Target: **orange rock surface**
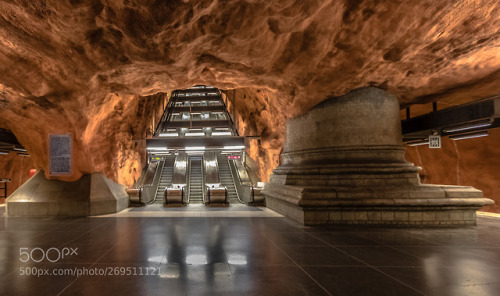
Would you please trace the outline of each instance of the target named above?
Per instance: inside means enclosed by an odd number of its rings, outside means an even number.
[[[0,127],[11,129],[29,152],[35,167],[48,171],[48,135],[52,133],[70,133],[73,137],[73,173],[58,179],[75,180],[85,173],[100,172],[124,185],[131,185],[140,173],[145,154],[143,141],[164,99],[161,93],[198,84],[206,84],[229,90],[236,89],[235,110],[240,131],[245,135],[261,136],[250,141],[249,155],[259,159],[261,177],[265,180],[278,162],[286,119],[305,111],[330,95],[340,95],[352,89],[368,85],[378,86],[398,95],[402,107],[435,100],[453,105],[498,94],[500,77],[500,4],[497,0],[389,1],[362,0],[300,1],[296,0],[210,1],[146,1],[34,0],[11,0],[0,3]],[[463,155],[477,156],[472,150],[464,150]],[[442,149],[443,155],[453,151]]]
[[[495,212],[500,212],[500,165],[500,149],[498,149],[498,144],[500,140],[500,130],[494,129],[489,131],[489,136],[485,137],[463,140],[451,140],[448,138],[442,138],[442,149],[430,149],[427,145],[407,147],[406,154],[406,159],[412,162],[416,165],[422,167],[420,174],[422,183],[434,184],[457,185],[462,185],[473,186],[483,191],[485,197],[493,199],[496,203],[495,205],[484,207],[483,210]]]

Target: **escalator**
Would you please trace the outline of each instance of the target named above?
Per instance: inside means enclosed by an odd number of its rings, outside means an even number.
[[[202,163],[202,156],[190,156],[189,159],[190,164],[189,167],[189,203],[203,203],[203,186]]]
[[[172,179],[174,167],[175,158],[176,156],[174,155],[170,155],[172,156],[167,156],[164,162],[163,169],[162,169],[160,178],[156,193],[155,199],[154,199],[153,203],[158,204],[159,204],[163,203],[164,199],[164,194],[165,188],[172,185]]]
[[[221,185],[227,188],[229,200],[232,203],[238,203],[239,201],[236,189],[231,171],[229,164],[229,160],[228,160],[226,155],[218,154],[217,159],[219,170],[219,174]]]

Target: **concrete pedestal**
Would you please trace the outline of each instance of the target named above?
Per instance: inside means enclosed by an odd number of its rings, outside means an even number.
[[[439,226],[456,225],[474,225],[476,221],[475,211],[484,205],[493,204],[492,200],[484,198],[481,191],[465,186],[421,185],[418,175],[419,168],[404,160],[399,112],[399,103],[395,97],[380,89],[370,87],[355,90],[341,97],[330,98],[316,106],[306,114],[290,120],[287,125],[282,164],[275,169],[263,192],[268,207],[294,219],[305,225],[334,224],[433,225]]]
[[[6,212],[8,216],[37,216],[41,217],[54,216],[83,216],[107,214],[118,212],[128,207],[129,198],[124,186],[115,183],[99,173],[94,173],[89,175],[85,175],[79,180],[75,182],[67,182],[46,179],[43,172],[39,172],[14,192],[6,201]]]

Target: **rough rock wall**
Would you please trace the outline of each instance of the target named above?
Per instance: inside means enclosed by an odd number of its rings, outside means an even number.
[[[406,159],[418,166],[422,167],[420,174],[423,183],[434,184],[461,185],[473,186],[483,191],[485,197],[495,200],[496,205],[484,207],[483,210],[500,213],[500,149],[497,148],[500,141],[500,129],[492,129],[488,137],[484,137],[471,139],[454,141],[446,137],[442,139],[442,149],[431,149],[424,145],[420,146],[408,146],[406,152]]]
[[[322,0],[186,1],[14,0],[0,2],[0,119],[3,127],[10,128],[30,153],[39,168],[47,169],[47,136],[51,133],[71,133],[74,138],[75,155],[72,176],[59,179],[76,180],[82,173],[101,171],[115,180],[129,184],[135,178],[142,151],[132,140],[141,133],[139,127],[143,114],[139,106],[142,99],[134,99],[196,84],[208,84],[224,89],[243,88],[250,92],[267,91],[278,118],[296,115],[331,95],[340,95],[354,88],[369,85],[377,85],[397,95],[403,105],[435,100],[453,100],[465,96],[471,100],[497,94],[500,71],[500,3],[496,0],[433,1]],[[248,132],[267,132],[278,127],[262,127],[274,123],[271,117],[261,116],[255,128],[247,128]],[[271,150],[269,157],[272,166],[276,163],[273,150],[278,149],[273,136],[260,138],[262,148]],[[244,114],[258,114],[263,106],[254,103]],[[252,155],[263,154],[254,147]]]
[[[279,98],[276,98],[277,94],[264,91],[248,88],[244,89],[235,89],[224,92],[228,102],[227,107],[233,117],[234,123],[237,128],[240,135],[248,136],[246,143],[247,147],[246,152],[252,159],[257,160],[257,173],[262,181],[267,182],[273,169],[277,167],[280,161],[280,155],[284,141],[285,129],[286,121],[292,114]]]
[[[17,154],[12,152],[7,155],[0,155],[0,179],[7,178],[11,179],[11,182],[7,183],[7,196],[14,192],[17,188],[29,179],[30,170],[35,168],[34,164],[31,158],[29,157],[17,155]],[[4,188],[3,187],[3,183],[0,187]],[[3,195],[3,188],[1,193]]]
[[[9,108],[2,110],[1,125],[12,130],[20,142],[29,152],[35,168],[44,170],[48,178],[56,178],[48,176],[48,134],[72,134],[72,175],[57,178],[64,180],[77,180],[84,174],[95,172],[101,172],[116,182],[129,186],[133,184],[140,175],[145,157],[144,140],[147,130],[151,128],[152,118],[156,112],[156,118],[161,117],[162,105],[167,96],[163,94],[143,97],[132,95],[107,94],[104,99],[79,97],[70,99],[49,97],[33,100],[9,100]]]

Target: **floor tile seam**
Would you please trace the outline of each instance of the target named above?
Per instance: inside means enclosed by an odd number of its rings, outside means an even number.
[[[70,243],[80,238],[89,233],[90,233],[95,230],[99,228],[104,226],[106,223],[110,223],[112,221],[109,221],[97,227],[84,232],[80,235],[67,242],[68,243]]]
[[[384,243],[372,238],[369,236],[363,236],[357,233],[353,233],[351,234],[357,237],[362,239],[366,239],[375,243],[383,245],[388,245]]]
[[[336,250],[364,264],[367,266],[371,266],[371,265],[356,257],[346,252],[338,247],[337,247],[318,237],[315,237],[319,240],[322,241],[327,245]]]
[[[418,293],[422,295],[428,295],[414,287],[413,286],[406,283],[390,275],[379,269],[379,267],[374,266],[370,266],[378,272],[383,274],[388,277],[404,285],[405,286],[410,288]],[[383,267],[386,268],[388,267]]]
[[[161,266],[163,261],[164,261],[165,258],[166,260],[166,256],[169,249],[168,244],[165,246],[165,251],[163,252],[162,259],[160,261],[158,266]]]
[[[421,260],[423,259],[418,256],[413,254],[412,254],[403,250],[401,250],[396,247],[386,244],[381,244],[385,247],[388,247],[392,249],[402,253],[418,259]],[[398,246],[401,247],[403,246]]]
[[[234,275],[228,260],[227,254],[225,249],[223,249],[224,258],[226,262],[228,270],[229,270],[229,273],[231,277],[231,279],[234,279]]]
[[[109,250],[102,255],[95,261],[90,265],[89,269],[90,269],[95,266],[94,265],[114,248],[119,242],[118,240],[113,246],[109,248]],[[62,290],[57,294],[57,296],[61,295],[64,291],[68,289],[73,283],[79,279],[77,276],[73,281],[72,281]]]
[[[313,277],[303,268],[300,265],[275,243],[270,239],[272,244],[274,244],[278,249],[278,250],[291,260],[295,265],[296,266],[303,272],[317,285],[329,295],[332,296],[334,296],[324,287]]]
[[[361,238],[368,239],[384,246],[388,246],[392,248],[393,248],[393,246],[386,243],[377,241],[368,237],[363,237],[355,233],[353,234]],[[436,248],[438,246],[446,247],[446,245],[441,244],[437,242],[432,241],[424,238],[416,238],[418,239],[427,242],[431,243],[436,244]],[[400,246],[398,247],[402,247],[404,246]]]
[[[317,239],[321,240],[332,247],[333,248],[351,257],[360,262],[382,274],[401,284],[415,291],[420,294],[425,295],[425,294],[413,287],[393,277],[386,273],[385,273],[374,266],[373,266],[362,260],[340,249],[329,244],[325,241],[320,238]]]

